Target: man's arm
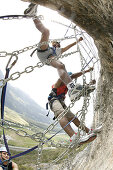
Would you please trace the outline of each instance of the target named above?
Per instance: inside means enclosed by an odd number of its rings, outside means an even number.
[[[12,166],[13,170],[19,170],[18,167],[18,165],[16,163],[12,162]]]
[[[91,68],[82,72],[80,72],[73,74],[70,76],[72,80],[73,79],[78,78],[79,77],[85,73],[89,72],[94,69],[93,68],[92,66]],[[55,84],[54,83],[54,88],[56,88],[60,87],[60,85],[64,82],[59,78]]]
[[[92,66],[91,68],[82,72],[82,71],[71,75],[71,79],[77,78],[84,74],[85,73],[89,72],[94,69],[93,68]]]
[[[79,42],[83,40],[83,38],[81,37],[76,41],[78,42],[75,42],[71,44],[70,44],[67,46],[63,48],[61,48],[61,53],[65,52],[66,51],[75,45]]]

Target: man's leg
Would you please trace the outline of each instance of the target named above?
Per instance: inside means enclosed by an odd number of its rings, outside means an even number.
[[[66,118],[67,118],[70,123],[72,121],[78,128],[80,126],[80,122],[78,118],[69,110],[67,114],[66,113]],[[80,128],[87,133],[91,130],[84,125],[85,126]],[[73,122],[72,120],[73,118]]]
[[[37,9],[38,5],[36,4],[30,3],[30,4],[26,10],[24,12],[25,15],[32,16],[34,23],[36,27],[42,34],[41,38],[40,43],[47,42],[46,44],[42,45],[40,45],[41,50],[44,50],[48,48],[48,43],[49,35],[49,31],[38,18],[36,15],[37,13]]]
[[[70,77],[67,72],[64,64],[58,60],[52,60],[52,62],[50,64],[51,66],[57,69],[59,76],[61,79],[65,84],[66,85],[70,83],[71,81],[72,83],[72,79]]]
[[[66,132],[69,136],[72,137],[75,133],[74,130],[71,128],[70,124],[68,124],[69,122],[68,119],[66,118],[66,116],[64,116],[62,119],[60,119],[59,123],[60,123],[61,127],[63,128],[65,132]],[[68,125],[67,124],[68,124]],[[67,125],[67,126],[66,125]],[[65,126],[66,126],[66,127]],[[65,128],[64,128],[65,127]]]
[[[44,26],[40,20],[36,18],[33,19],[35,20],[33,20],[37,29],[42,33],[40,42],[38,43],[42,43],[45,42],[45,44],[44,45],[40,45],[40,49],[43,50],[47,49],[48,47],[48,42],[50,33],[48,29]]]
[[[72,121],[78,128],[80,126],[80,122],[78,118],[76,118]],[[89,128],[88,128],[84,125],[85,126],[80,128],[84,131],[84,129],[87,134],[89,132]],[[69,123],[74,117],[74,116],[70,118],[68,118]]]
[[[70,137],[73,136],[74,132],[75,133],[71,127],[69,123],[69,125],[67,125],[69,122],[67,118],[65,117],[67,116],[63,116],[59,121],[60,124],[63,129],[64,127],[64,130]],[[61,114],[65,111],[64,110],[63,106],[60,102],[59,100],[55,100],[52,104],[51,110],[53,111],[56,118]]]
[[[85,131],[87,134],[83,136],[80,135],[79,144],[83,144],[86,143],[91,142],[95,139],[97,135],[94,133],[89,131],[91,130],[85,126],[80,128],[82,129],[81,130]],[[80,123],[81,122],[77,119],[79,118],[75,118],[72,122],[78,127],[79,127]],[[74,134],[71,138],[70,142],[71,140],[74,144],[76,142],[76,138],[78,138],[75,136],[78,136]],[[70,116],[68,116],[67,118],[69,122],[76,116],[68,117]]]
[[[65,65],[58,60],[52,60],[50,64],[51,66],[57,69],[59,76],[61,79],[66,85],[72,81],[72,80],[68,74],[66,70]],[[40,43],[47,42],[48,42],[49,38],[49,30],[46,28],[44,26],[40,20],[38,19],[34,19],[34,22],[36,27],[42,34],[41,38]],[[48,44],[44,44],[46,45],[42,45],[40,46],[41,50],[44,50],[48,48]]]

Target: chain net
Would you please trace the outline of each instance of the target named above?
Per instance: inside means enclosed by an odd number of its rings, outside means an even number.
[[[66,143],[65,144],[57,142],[55,143],[52,139],[50,140],[45,136],[52,131],[56,126],[58,124],[59,120],[63,118],[64,115],[73,107],[75,103],[79,98],[74,99],[64,111],[55,119],[54,123],[50,124],[48,128],[43,132],[37,132],[37,127],[33,126],[29,127],[24,125],[18,124],[14,122],[3,120],[0,121],[0,126],[4,129],[8,129],[15,132],[18,135],[22,137],[27,137],[37,142],[38,147],[37,164],[36,166],[37,170],[40,169],[49,169],[57,163],[57,167],[59,167],[59,169],[64,170],[64,168],[71,170],[73,166],[72,165],[73,159],[75,155],[75,151],[80,149],[79,148],[78,141],[82,130],[80,129],[84,129],[85,122],[85,118],[88,111],[89,101],[91,100],[91,96],[84,95],[82,109],[77,112],[75,116],[77,116],[81,122],[77,132],[78,137],[74,144]],[[81,70],[82,72],[86,67],[93,67],[96,63],[98,68],[97,70],[99,70],[99,64],[96,62],[99,61],[97,52],[94,46],[93,41],[91,37],[87,35],[87,33],[82,30],[74,24],[70,24],[72,25],[70,27],[57,21],[53,21],[51,22],[56,22],[57,24],[61,24],[61,25],[73,30],[73,35],[69,36],[66,36],[66,33],[64,38],[58,39],[54,39],[57,41],[63,41],[69,39],[78,39],[78,37],[82,36],[83,38],[83,42],[78,43],[77,46],[77,50],[58,56],[57,59],[67,57],[71,55],[78,54],[80,59],[81,66]],[[46,167],[41,168],[41,157],[43,148],[43,144],[44,144],[58,148],[63,148],[65,149],[57,158],[46,165]],[[7,64],[6,68],[10,68],[11,69],[16,63],[19,59],[19,55],[32,50],[38,47],[39,43],[38,43],[31,46],[26,47],[22,49],[11,52],[4,51],[0,51],[0,58],[10,56],[10,58]],[[33,72],[35,68],[39,68],[43,67],[46,63],[38,62],[36,65],[32,66],[32,65],[28,66],[22,71],[17,71],[13,73],[6,79],[1,79],[0,82],[0,88],[3,88],[7,82],[16,80],[18,79],[24,74]],[[23,15],[17,15],[13,16],[11,15],[9,16],[1,16],[0,19],[6,20],[19,19],[26,18],[28,19],[32,17],[30,17]],[[86,80],[86,76],[83,71],[83,74],[82,78],[83,82],[83,87],[87,84]],[[92,71],[90,73],[90,81],[95,78],[95,70]],[[29,129],[34,131],[37,133],[29,134],[27,129]],[[44,42],[40,44],[48,44],[54,40],[52,39],[51,38],[48,42]],[[56,57],[52,57],[54,58],[47,60],[48,64],[53,60],[57,58]],[[86,93],[85,92],[84,88],[83,89],[80,93],[80,95],[84,93]],[[61,163],[58,166],[58,162],[62,159],[63,159]],[[39,19],[44,19],[43,16],[39,16]],[[2,122],[4,122],[4,125],[2,125]],[[64,159],[65,155],[67,157]]]

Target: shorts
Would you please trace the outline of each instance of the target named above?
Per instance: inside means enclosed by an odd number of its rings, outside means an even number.
[[[40,61],[45,64],[49,65],[49,63],[48,59],[51,57],[57,56],[56,55],[52,49],[52,48],[49,47],[45,50],[41,50],[39,46],[37,49],[37,55]]]
[[[51,109],[54,113],[55,118],[57,118],[67,107],[64,102],[63,100],[58,101],[60,100],[54,100],[52,104]],[[73,118],[73,116],[76,116],[69,110],[66,114],[65,116],[68,118]]]

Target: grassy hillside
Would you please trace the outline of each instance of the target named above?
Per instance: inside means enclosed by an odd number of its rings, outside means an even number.
[[[47,124],[41,123],[36,123],[39,125],[37,126],[32,123],[32,125],[30,124],[21,117],[21,115],[20,115],[16,112],[6,107],[5,108],[5,113],[4,111],[5,115],[4,113],[5,117],[5,120],[9,120],[8,121],[16,123],[18,126],[18,124],[23,125],[21,128],[14,126],[15,127],[9,126],[14,129],[15,129],[15,131],[10,129],[10,128],[5,129],[5,133],[7,137],[8,135],[9,140],[8,141],[9,146],[10,145],[24,147],[28,148],[37,145],[37,142],[33,140],[29,137],[24,137],[20,136],[15,132],[20,129],[21,130],[27,132],[28,135],[32,135],[38,133],[43,133],[44,131],[48,126]],[[68,141],[68,136],[64,134],[58,134],[53,138],[52,139],[53,141],[58,142],[64,142]],[[55,134],[57,132],[52,131],[51,134],[49,133],[45,136],[48,138],[49,138]],[[21,133],[21,131],[18,133],[24,135],[24,133]],[[55,130],[57,131],[60,130],[56,128]],[[0,128],[1,130],[3,129],[1,128]]]
[[[47,117],[46,116],[47,112],[45,108],[42,107],[37,103],[27,94],[23,91],[18,88],[16,88],[10,85],[10,83],[8,83],[7,86],[5,100],[5,106],[6,106],[10,109],[16,112],[20,115],[21,115],[21,119],[22,118],[28,122],[28,117],[29,119],[29,120],[47,124],[48,126],[51,122],[52,124],[52,119],[51,119]],[[0,72],[0,78],[3,78],[4,77],[1,71]],[[2,91],[2,90],[0,87],[0,94]],[[0,96],[1,99],[1,94]]]
[[[5,129],[5,134],[7,139],[8,136],[8,145],[17,146],[21,147],[30,148],[35,146],[39,143],[35,141],[28,137],[24,137],[20,136],[14,131],[10,129]],[[36,128],[35,126],[34,130],[35,128],[34,132],[31,128],[27,129],[25,128],[29,126],[29,123],[22,118],[18,113],[6,107],[5,108],[5,119],[12,122],[23,125],[24,126],[20,129],[25,131],[30,135],[40,132],[44,132],[44,129],[40,128],[40,125],[41,127],[45,124],[41,125],[41,123],[40,123],[39,127]],[[38,150],[37,150],[30,152],[30,153],[23,156],[17,158],[12,161],[16,162],[18,165],[20,170],[34,170],[36,169],[38,154]],[[60,154],[66,150],[66,148],[61,148],[51,149],[51,146],[50,149],[43,149],[49,146],[44,144],[43,147],[43,148],[40,161],[41,161],[41,167],[47,166],[45,165],[51,162],[51,161],[56,159]],[[56,142],[62,143],[66,143],[69,141],[69,137],[67,135],[63,134],[58,134],[53,138],[52,139],[53,143],[58,143]],[[12,156],[21,152],[22,151],[16,151],[10,150]],[[47,134],[46,137],[49,138],[53,135],[55,134],[55,132],[52,134]],[[65,156],[61,159],[63,159],[67,158],[67,156]],[[75,155],[78,151],[75,150]],[[18,127],[13,127],[16,129],[18,129]],[[0,128],[1,130],[1,135],[2,133],[2,128]],[[81,146],[80,150],[83,149]],[[57,163],[59,163],[62,161],[60,160],[61,161]]]
[[[5,132],[6,138],[8,138],[8,145],[16,146],[21,147],[29,148],[33,147],[38,144],[38,142],[34,140],[30,137],[26,137],[20,136],[14,131],[10,129],[6,129]],[[56,136],[52,138],[53,143],[60,143],[58,142],[63,143],[67,143],[69,141],[69,137],[67,135],[63,134],[60,134],[56,135]],[[35,132],[29,130],[23,129],[21,129],[27,132],[27,134],[31,135],[36,133],[33,133]],[[48,134],[47,133],[46,138],[49,138],[55,134]],[[47,145],[42,145],[45,147],[47,147]],[[41,132],[37,130],[37,134],[39,132]],[[1,129],[0,127],[1,131],[3,130]],[[2,131],[1,133],[2,136]]]
[[[6,120],[17,123],[28,126],[30,124],[22,118],[21,115],[20,115],[15,111],[12,110],[7,107],[5,107],[5,115],[4,113],[5,117],[5,121]]]
[[[20,170],[36,170],[37,161],[38,155],[38,150],[35,150],[23,156],[17,158],[12,161],[15,161],[18,165]],[[40,166],[43,167],[47,168],[47,164],[52,162],[54,160],[67,149],[65,148],[66,149],[60,148],[55,148],[57,149],[52,149],[44,150],[43,148],[42,153],[40,159]],[[84,150],[84,149],[87,145],[85,144],[80,147],[81,148],[75,149],[70,149],[70,153],[72,150],[75,156],[76,156],[77,153],[83,150]],[[66,155],[58,162],[56,163],[61,163],[63,159],[65,159],[69,157]],[[12,155],[18,154],[20,152],[11,151]]]

